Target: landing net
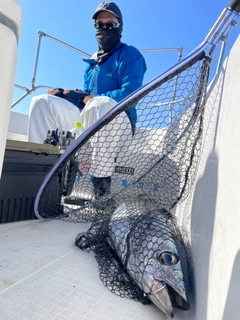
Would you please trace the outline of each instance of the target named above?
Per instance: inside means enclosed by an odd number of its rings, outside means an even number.
[[[206,88],[210,62],[208,57],[202,55],[170,76],[141,94],[138,101],[134,101],[123,108],[118,113],[124,112],[131,104],[137,103],[138,120],[136,133],[130,143],[126,140],[116,147],[116,139],[118,139],[118,130],[115,124],[107,123],[99,130],[79,145],[75,142],[76,147],[55,170],[42,193],[38,205],[38,213],[44,219],[68,217],[69,220],[82,221],[92,221],[101,212],[110,213],[126,199],[142,196],[150,198],[160,208],[171,210],[188,196],[193,183],[200,154],[204,109],[206,97]],[[110,193],[98,199],[94,197],[93,172],[106,177],[111,175],[111,188]],[[94,154],[93,154],[92,142],[99,141],[98,158],[102,156],[100,165],[94,168],[92,167]],[[116,156],[110,159],[105,155],[111,153]],[[101,146],[101,139],[105,144]]]
[[[115,118],[133,104],[137,103],[138,120],[136,133],[131,142],[123,141],[120,147],[116,143],[119,133],[112,118],[107,119],[101,128],[95,128],[83,142],[80,137],[75,141],[71,152],[65,151],[65,159],[60,165],[55,165],[55,169],[42,192],[38,205],[38,214],[44,219],[51,219],[55,218],[75,222],[91,222],[91,228],[86,232],[77,236],[75,244],[81,249],[87,251],[93,251],[99,266],[101,280],[108,289],[122,297],[131,298],[146,304],[149,300],[136,274],[142,274],[139,270],[135,273],[135,267],[129,267],[129,260],[132,255],[139,257],[135,264],[145,269],[150,252],[154,255],[162,241],[170,241],[176,245],[183,269],[187,270],[188,260],[187,250],[174,217],[170,212],[178,205],[187,198],[193,184],[200,157],[207,84],[209,72],[210,58],[201,53],[199,56],[166,78],[160,81],[139,94],[138,98],[125,105],[115,113]],[[93,173],[107,177],[111,176],[110,192],[101,197],[96,197],[93,182]],[[93,161],[94,153],[93,146],[96,141],[104,143],[99,147],[97,155],[102,157],[99,165],[93,169]],[[186,301],[179,306],[173,297],[172,305],[186,310],[190,307]],[[120,210],[126,203],[131,204],[131,210]],[[115,155],[113,160],[106,156],[110,153]],[[117,228],[113,229],[116,224],[116,208],[117,210]],[[146,240],[147,251],[144,247],[144,236]],[[184,281],[189,278],[184,271]],[[115,243],[119,245],[118,250]],[[108,144],[106,149],[106,140]]]

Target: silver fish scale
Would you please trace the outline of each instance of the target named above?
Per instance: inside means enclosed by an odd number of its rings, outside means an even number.
[[[159,212],[150,212],[139,214],[139,210],[134,212],[135,214],[130,216],[125,210],[130,208],[126,206],[119,209],[112,217],[109,228],[109,243],[116,252],[118,256],[129,273],[134,274],[135,279],[137,282],[141,282],[141,277],[139,273],[143,274],[143,271],[150,259],[154,257],[159,248],[166,240],[171,241],[172,232],[169,227],[167,218]],[[174,241],[172,241],[172,249],[176,252]],[[134,213],[131,209],[131,214]]]
[[[109,290],[122,297],[127,297],[146,304],[150,303],[149,299],[152,300],[152,290],[158,292],[164,285],[165,281],[175,286],[179,282],[179,286],[183,292],[184,288],[181,272],[181,262],[172,268],[165,268],[161,265],[160,260],[161,252],[165,252],[178,254],[174,240],[178,239],[182,246],[184,245],[181,235],[174,218],[170,213],[163,209],[157,209],[153,202],[145,201],[139,198],[135,201],[125,202],[116,209],[112,215],[101,215],[101,220],[95,221],[87,232],[79,235],[76,239],[75,244],[81,249],[87,251],[94,251],[97,262],[99,266],[100,278],[103,283]]]

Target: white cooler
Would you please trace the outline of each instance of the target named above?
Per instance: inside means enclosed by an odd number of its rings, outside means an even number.
[[[12,0],[0,0],[0,90],[1,94],[0,111],[0,177],[1,179],[2,166],[4,155],[9,121],[14,84],[17,61],[18,47],[18,39],[20,35],[21,24],[22,16],[22,12],[21,8],[19,4]]]

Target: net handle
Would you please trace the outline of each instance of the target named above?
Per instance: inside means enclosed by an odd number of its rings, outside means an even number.
[[[229,3],[228,7],[230,7],[230,8],[238,13],[240,13],[240,0],[233,0]]]

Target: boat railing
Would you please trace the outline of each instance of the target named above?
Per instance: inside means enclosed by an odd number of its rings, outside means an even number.
[[[38,65],[42,40],[43,36],[44,37],[59,44],[60,45],[64,46],[71,50],[75,51],[80,54],[86,57],[91,57],[91,55],[69,44],[51,36],[41,31],[38,31],[38,38],[36,54],[34,64],[33,75],[31,81],[31,88],[29,88],[22,86],[18,84],[14,84],[14,87],[22,90],[26,92],[10,106],[12,108],[15,106],[26,97],[38,89],[43,88],[50,89],[54,88],[52,86],[44,85],[37,85],[36,87],[37,71]],[[178,53],[178,61],[180,61],[182,57],[182,55],[183,47],[178,47],[174,48],[170,48],[148,49],[143,49],[139,52],[146,53],[166,52],[170,52],[177,51]]]

